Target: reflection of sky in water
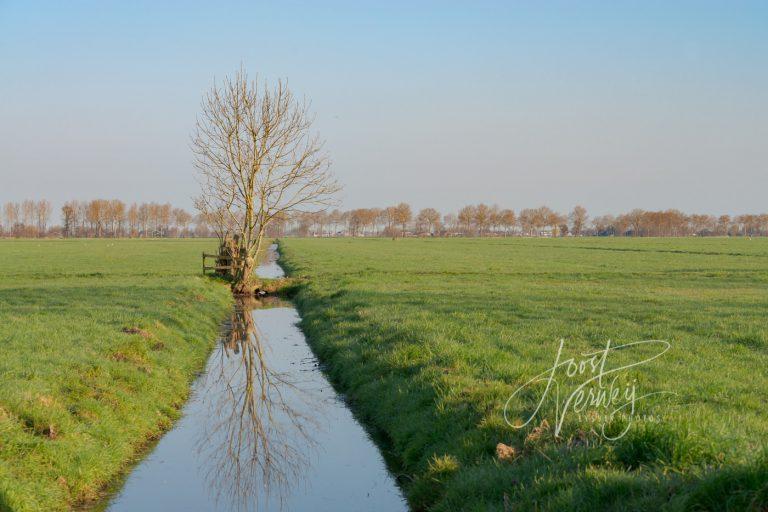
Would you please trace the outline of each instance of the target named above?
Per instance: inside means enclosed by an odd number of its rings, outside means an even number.
[[[175,428],[163,437],[153,452],[130,474],[123,488],[110,505],[109,511],[157,511],[260,510],[397,511],[407,508],[377,449],[317,368],[317,363],[297,325],[300,316],[288,303],[252,301],[246,308],[233,313],[229,331],[211,356],[204,376],[195,383],[192,396]],[[282,276],[281,268],[272,261],[258,268],[260,276]],[[248,306],[260,306],[251,313]]]
[[[284,276],[284,271],[277,262],[278,255],[276,243],[270,246],[267,256],[266,261],[257,268],[257,273],[260,277],[267,278],[279,278]]]

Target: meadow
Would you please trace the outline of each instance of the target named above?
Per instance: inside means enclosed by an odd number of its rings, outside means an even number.
[[[201,276],[199,252],[216,248],[214,240],[0,240],[0,511],[66,510],[95,498],[176,420],[194,375],[202,369],[232,301],[226,284]]]
[[[768,323],[768,240],[715,238],[652,239],[610,238],[548,239],[281,239],[281,263],[303,283],[295,299],[303,318],[302,326],[332,380],[383,447],[414,509],[439,511],[604,510],[764,510],[768,503]],[[634,414],[606,414],[611,408],[556,409],[555,400],[540,401],[546,389],[541,381],[514,394],[525,383],[553,366],[561,339],[563,358],[584,359],[584,354],[601,350],[610,339],[614,346],[645,340],[664,340],[670,345],[648,344],[610,352],[605,366],[612,370],[657,356],[641,365],[617,372],[622,389],[634,386],[638,396],[656,393],[636,402]],[[587,372],[557,373],[559,399],[567,396],[592,374]],[[509,447],[499,457],[498,442]],[[563,419],[556,436],[557,417]]]

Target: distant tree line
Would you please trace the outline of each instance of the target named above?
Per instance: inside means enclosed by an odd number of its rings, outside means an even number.
[[[578,236],[768,236],[768,214],[724,215],[686,214],[678,210],[648,211],[637,209],[618,215],[604,215],[591,218],[583,206],[576,206],[566,216],[545,206],[515,210],[482,204],[465,206],[455,213],[442,214],[433,208],[425,208],[415,214],[408,204],[401,203],[387,208],[364,208],[345,211],[338,210],[299,214],[291,218],[279,218],[272,230],[272,236],[383,236],[389,237],[416,236],[424,237],[435,236],[449,237],[458,236],[541,236],[545,237]]]
[[[296,213],[277,216],[269,227],[268,236],[303,236],[326,237],[338,236],[369,237],[541,236],[546,237],[573,236],[768,236],[768,214],[720,215],[686,214],[678,210],[649,211],[638,209],[622,214],[590,217],[584,207],[576,206],[566,215],[545,207],[514,210],[484,204],[468,205],[455,212],[443,214],[433,208],[425,208],[415,213],[407,203],[402,203],[388,207]],[[0,237],[209,237],[217,235],[216,220],[209,214],[193,214],[167,203],[133,203],[129,205],[119,200],[96,199],[89,201],[68,201],[61,209],[58,224],[51,225],[53,210],[48,200],[13,202],[4,204],[0,213]]]
[[[51,225],[52,209],[49,201],[45,200],[34,201],[10,202],[3,205],[0,226],[0,235],[8,237],[133,237],[202,237],[213,236],[207,224],[198,217],[180,208],[174,208],[170,203],[133,203],[129,205],[119,200],[95,199],[90,201],[69,201],[61,208],[59,224]]]

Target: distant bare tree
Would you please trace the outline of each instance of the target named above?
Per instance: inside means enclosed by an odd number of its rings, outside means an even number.
[[[544,225],[550,227],[552,236],[563,236],[567,233],[566,218],[565,216],[554,211],[552,211],[547,208],[548,212],[544,216]],[[564,225],[566,228],[564,231],[562,228]]]
[[[172,206],[168,203],[158,205],[157,214],[158,223],[157,227],[157,231],[160,236],[166,236],[172,220]]]
[[[367,228],[373,228],[379,213],[378,209],[359,208],[351,211],[349,217],[349,228],[351,236],[361,235],[365,237]]]
[[[416,221],[419,226],[429,233],[433,235],[435,234],[439,227],[440,221],[440,214],[435,208],[425,208],[420,211],[416,218]]]
[[[600,236],[609,235],[613,234],[615,219],[612,215],[601,215],[603,216],[594,217],[592,220],[592,225],[594,229],[596,235]]]
[[[627,214],[623,214],[615,217],[613,224],[613,234],[617,236],[625,236],[630,228],[631,222],[630,218]],[[637,220],[635,221],[639,223],[641,221]]]
[[[717,219],[713,216],[705,214],[693,214],[689,216],[690,228],[695,235],[704,236],[715,232],[717,224]]]
[[[24,200],[21,204],[21,226],[22,236],[28,237],[32,236],[36,236],[37,232],[35,221],[36,219],[36,202],[32,200]]]
[[[358,235],[363,225],[364,216],[363,209],[356,209],[351,211],[350,212],[348,226],[350,236],[354,237]]]
[[[721,215],[718,219],[717,224],[716,231],[718,235],[729,235],[729,230],[731,223],[731,219],[730,215]]]
[[[113,198],[107,205],[108,218],[111,234],[114,237],[122,236],[124,225],[126,221],[126,211],[125,204],[121,201]]]
[[[88,236],[86,228],[88,203],[85,201],[74,201],[73,203],[76,209],[76,213],[75,217],[76,223],[76,229],[78,233],[78,236]]]
[[[189,228],[189,225],[192,221],[192,215],[183,209],[179,208],[175,208],[172,213],[174,222],[178,229],[178,236],[180,237],[185,236]]]
[[[35,206],[36,219],[38,236],[44,236],[47,230],[47,227],[52,211],[51,203],[47,200],[38,200]]]
[[[9,202],[4,205],[4,215],[7,228],[10,235],[14,236],[18,236],[18,226],[20,219],[20,204],[13,202]]]
[[[150,221],[150,209],[148,203],[142,203],[138,208],[137,212],[137,216],[139,229],[139,236],[147,237]]]
[[[136,203],[132,203],[127,212],[126,217],[128,233],[129,236],[132,237],[138,236],[139,228],[139,216],[138,207]]]
[[[483,236],[489,225],[491,212],[489,207],[486,205],[481,203],[476,206],[474,210],[473,221],[476,228],[478,232],[479,236]]]
[[[396,218],[396,214],[397,206],[389,206],[383,210],[384,223],[386,227],[385,231],[387,235],[391,235],[394,240],[396,233],[395,226],[397,222]]]
[[[471,234],[472,230],[475,220],[475,207],[470,205],[463,208],[459,210],[457,218],[459,225],[466,235]]]
[[[369,209],[371,221],[372,222],[373,234],[377,236],[379,235],[379,230],[382,218],[383,209],[379,208],[373,208]]]
[[[518,222],[520,226],[523,235],[530,236],[534,234],[535,224],[535,210],[528,208],[520,210],[518,217]]]
[[[499,220],[500,224],[504,229],[504,236],[508,236],[509,232],[514,229],[517,219],[514,211],[510,209],[504,209],[499,212]]]
[[[407,224],[411,221],[412,217],[412,213],[411,208],[407,203],[399,203],[394,209],[394,222],[401,227],[401,234],[404,238],[405,236]]]
[[[86,219],[92,231],[96,237],[101,237],[104,224],[106,205],[104,200],[96,199],[98,200],[93,200],[88,203],[86,213]]]
[[[329,222],[331,225],[331,234],[335,236],[339,228],[339,224],[342,222],[343,214],[339,209],[335,209],[330,212],[329,217]]]
[[[628,225],[629,228],[631,228],[633,236],[641,236],[642,233],[644,212],[642,209],[634,209],[623,216]]]
[[[210,237],[212,234],[210,227],[207,223],[206,218],[201,214],[199,213],[194,216],[194,225],[195,223],[194,232],[195,237]]]
[[[75,218],[77,209],[73,202],[66,202],[61,210],[62,214],[62,235],[66,238],[74,236],[76,222]]]
[[[489,209],[489,220],[488,222],[490,231],[496,233],[498,229],[502,224],[501,219],[501,210],[498,205],[494,204]]]
[[[588,219],[587,210],[582,206],[578,205],[574,207],[569,216],[571,223],[571,233],[576,236],[580,236],[583,231]]]
[[[449,236],[455,234],[454,232],[458,226],[458,219],[456,215],[457,214],[449,213],[443,216],[443,224],[444,228]]]

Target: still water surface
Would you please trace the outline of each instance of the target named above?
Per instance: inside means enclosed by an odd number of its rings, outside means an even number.
[[[194,384],[191,396],[177,425],[161,439],[152,453],[135,468],[105,509],[112,512],[137,511],[237,511],[243,510],[328,511],[403,511],[408,509],[377,448],[327,381],[298,326],[299,315],[289,302],[251,299],[237,304],[222,340],[211,355],[205,372]],[[263,277],[282,277],[274,246],[269,260],[256,271]]]

